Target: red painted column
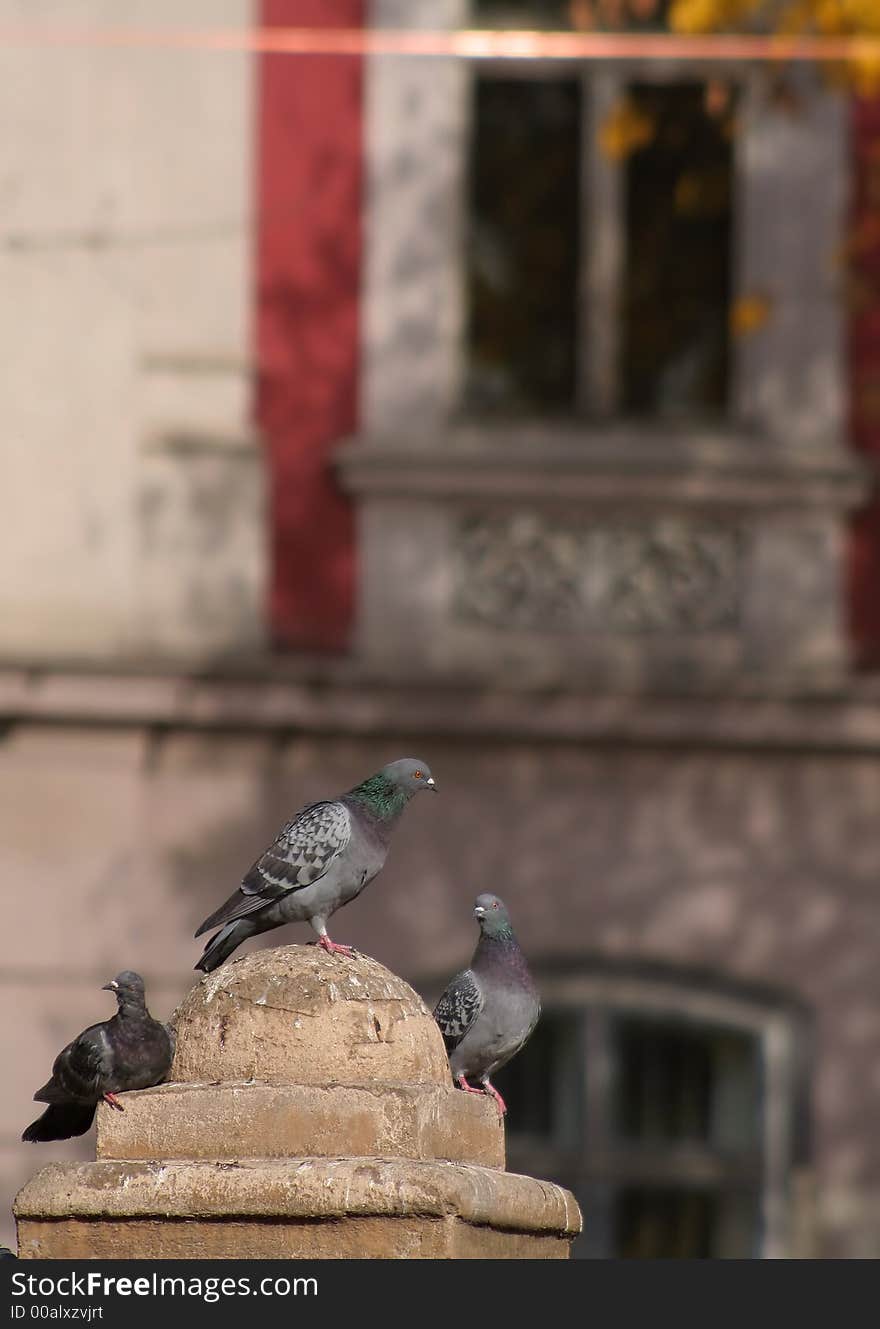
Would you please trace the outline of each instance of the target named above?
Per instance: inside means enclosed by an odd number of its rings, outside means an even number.
[[[255,326],[258,368],[255,415],[267,447],[270,479],[271,565],[270,619],[275,644],[304,650],[341,650],[347,645],[352,624],[355,565],[354,521],[351,506],[336,484],[331,463],[334,447],[357,426],[358,319],[361,243],[362,119],[362,60],[352,56],[263,54],[259,57],[257,269]],[[363,21],[363,0],[260,0],[260,22],[265,26],[316,27],[360,27]]]
[[[880,98],[855,98],[852,109],[853,185],[850,249],[850,331],[851,435],[856,448],[880,461]],[[851,538],[850,581],[851,628],[858,662],[864,667],[880,667],[880,495],[876,491],[872,502],[854,519]]]

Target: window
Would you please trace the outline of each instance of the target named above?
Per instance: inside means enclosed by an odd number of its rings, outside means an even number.
[[[473,75],[470,122],[466,281],[468,315],[464,401],[466,414],[663,417],[701,420],[720,417],[728,408],[734,158],[734,94],[717,83],[619,73],[567,62],[481,63]],[[506,6],[478,5],[475,20],[524,22],[526,6]]]
[[[660,991],[646,988],[644,1004],[634,999],[632,982],[621,983],[618,999],[605,979],[581,1006],[551,1000],[529,1046],[493,1080],[508,1102],[508,1168],[555,1180],[575,1191],[585,1215],[585,1231],[572,1252],[579,1258],[742,1258],[784,1252],[786,1219],[771,1233],[767,1214],[784,1212],[799,1115],[803,1117],[803,1087],[794,1071],[798,1023],[749,1004],[724,1004],[690,989]],[[542,991],[553,990],[553,980],[541,980]]]
[[[714,1145],[734,1151],[755,1149],[758,1137],[759,1059],[756,1037],[706,1025],[646,1016],[619,1015],[612,1021],[618,1069],[615,1085],[614,1115],[620,1137],[639,1145],[682,1144]]]
[[[576,296],[578,265],[578,171],[581,124],[581,84],[574,79],[528,82],[480,79],[475,88],[468,267],[470,302],[468,407],[476,411],[503,409],[548,412],[571,409],[576,396]]]
[[[633,414],[718,413],[726,407],[730,286],[732,146],[726,119],[707,113],[704,86],[692,83],[662,86],[641,84],[629,88],[630,113],[650,138],[629,156],[626,166],[626,254],[622,308],[622,394],[624,408]]]
[[[657,30],[664,27],[670,0],[473,0],[472,15],[474,23],[482,27],[517,28],[559,30],[583,29],[596,30]]]

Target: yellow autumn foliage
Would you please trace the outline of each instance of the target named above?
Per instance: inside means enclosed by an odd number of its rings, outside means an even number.
[[[670,0],[669,27],[680,34],[693,35],[721,32],[773,31],[781,34],[839,38],[857,38],[880,39],[880,0]],[[832,67],[826,71],[833,83],[845,83],[859,94],[868,96],[880,93],[880,51],[857,52],[845,67]]]
[[[809,33],[828,36],[863,36],[880,35],[880,0],[789,0],[781,4],[772,0],[672,0],[669,11],[669,25],[672,30],[684,34],[771,29],[788,33]]]
[[[731,306],[729,316],[730,329],[733,336],[738,338],[748,336],[760,330],[767,322],[772,311],[772,300],[764,293],[752,293],[739,297]]]
[[[669,12],[669,23],[672,30],[685,34],[692,35],[740,27],[761,7],[762,0],[672,0]]]
[[[621,98],[605,118],[599,130],[599,145],[604,154],[612,160],[622,160],[641,147],[651,142],[655,132],[655,125],[651,118],[629,98]]]

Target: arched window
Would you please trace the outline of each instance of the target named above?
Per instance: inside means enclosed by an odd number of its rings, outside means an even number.
[[[611,965],[605,960],[536,970],[545,1012],[528,1047],[493,1080],[508,1100],[508,1168],[552,1179],[574,1190],[584,1212],[584,1232],[573,1253],[582,1258],[742,1258],[791,1256],[796,1248],[795,1182],[808,1157],[806,1066],[810,1019],[799,1005],[776,994],[721,985],[710,977],[644,966]]]

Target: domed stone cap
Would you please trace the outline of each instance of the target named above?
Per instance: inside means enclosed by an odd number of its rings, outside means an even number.
[[[293,945],[250,953],[224,965],[198,982],[171,1018],[177,1032],[175,1056],[168,1080],[181,1082],[260,1081],[275,1083],[368,1085],[380,1081],[417,1084],[449,1085],[451,1079],[443,1040],[429,1010],[411,987],[371,957],[329,955],[315,946]]]

